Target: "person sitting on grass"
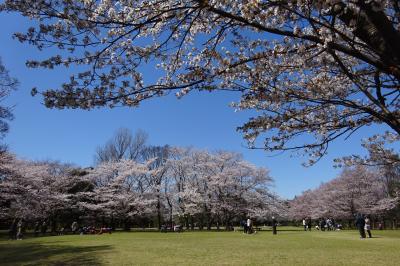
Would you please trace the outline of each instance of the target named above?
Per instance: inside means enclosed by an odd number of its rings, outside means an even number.
[[[111,234],[112,232],[112,228],[108,227],[101,227],[98,233],[99,234],[107,233]]]
[[[182,226],[180,225],[174,225],[174,232],[182,232]]]

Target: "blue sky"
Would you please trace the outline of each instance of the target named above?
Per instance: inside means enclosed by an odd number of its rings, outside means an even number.
[[[96,147],[106,142],[118,128],[143,129],[150,135],[149,143],[155,145],[193,146],[200,149],[237,151],[244,154],[245,159],[258,166],[267,167],[275,181],[274,191],[284,197],[291,198],[307,189],[317,187],[321,182],[330,180],[341,171],[333,168],[333,158],[356,153],[364,153],[360,146],[360,138],[370,135],[372,130],[367,128],[359,132],[345,142],[339,141],[330,146],[329,154],[314,167],[304,168],[301,164],[306,158],[291,157],[289,153],[272,157],[262,150],[248,150],[242,137],[235,129],[248,119],[249,113],[234,112],[229,103],[238,99],[238,94],[224,92],[212,93],[195,93],[178,100],[172,96],[155,99],[145,102],[138,108],[95,109],[90,111],[76,110],[47,110],[41,103],[41,97],[30,97],[31,87],[48,88],[55,88],[67,79],[73,69],[57,68],[53,70],[29,69],[25,67],[25,60],[43,58],[48,52],[43,53],[26,44],[21,44],[11,38],[13,32],[26,30],[28,21],[14,14],[0,14],[0,22],[2,26],[0,38],[0,56],[13,77],[19,78],[20,84],[19,89],[8,98],[7,104],[14,106],[15,120],[10,123],[11,130],[5,140],[12,152],[23,158],[30,159],[52,159],[84,166],[92,165]]]

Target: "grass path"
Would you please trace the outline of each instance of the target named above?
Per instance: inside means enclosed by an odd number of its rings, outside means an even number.
[[[148,232],[118,233],[102,235],[66,236],[31,238],[19,241],[0,240],[0,265],[365,265],[400,265],[400,231],[373,231],[375,238],[360,240],[356,231],[324,232],[280,231],[275,237],[268,230],[252,235],[245,235],[239,232],[189,232],[179,233],[152,233]]]

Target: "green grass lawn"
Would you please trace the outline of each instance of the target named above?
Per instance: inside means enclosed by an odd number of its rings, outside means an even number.
[[[270,231],[262,231],[252,235],[246,235],[241,232],[191,232],[175,233],[141,232],[119,233],[99,235],[73,235],[31,238],[25,239],[20,241],[0,240],[0,265],[386,265],[400,265],[400,231],[373,231],[374,238],[360,240],[356,231],[322,232],[305,232],[298,230],[284,230],[274,236]]]

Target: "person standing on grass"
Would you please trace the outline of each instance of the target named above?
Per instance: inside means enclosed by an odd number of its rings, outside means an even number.
[[[320,225],[321,231],[325,231],[325,218],[321,218],[320,221]]]
[[[43,236],[46,234],[47,230],[47,224],[45,220],[44,220],[41,226],[41,232]]]
[[[312,223],[311,217],[310,216],[307,220],[307,226],[309,231],[311,231]]]
[[[243,227],[243,233],[246,234],[247,234],[247,229],[248,231],[246,220],[242,220],[241,224]]]
[[[272,232],[273,230],[273,235],[276,235],[277,233],[277,221],[273,215],[272,220],[272,230],[273,228]]]
[[[325,223],[325,227],[327,230],[328,231],[332,230],[331,229],[331,220],[328,218],[327,218]]]
[[[17,240],[22,240],[23,236],[23,219],[20,219],[20,220],[17,225]]]
[[[358,228],[360,234],[360,238],[364,239],[366,237],[365,232],[365,221],[363,216],[361,215],[363,214],[357,214],[356,220],[356,224],[355,222],[357,228]]]
[[[247,222],[247,230],[248,234],[251,234],[252,232],[252,222],[250,218],[251,217],[248,217]]]
[[[305,232],[307,230],[306,219],[304,218],[302,222],[304,230]]]
[[[38,220],[35,224],[34,229],[34,236],[37,237],[38,237],[40,230],[40,223]]]
[[[383,230],[383,222],[379,222],[378,224],[378,228],[379,230]]]
[[[369,238],[372,238],[371,231],[371,226],[369,217],[366,217],[365,220],[365,224],[364,228],[366,232],[367,231]]]
[[[11,225],[10,224],[9,233],[9,238],[10,240],[14,240],[16,239],[17,229],[17,221],[14,217],[14,219]]]
[[[77,231],[78,229],[78,223],[75,221],[74,221],[71,226],[71,230],[74,235]]]

